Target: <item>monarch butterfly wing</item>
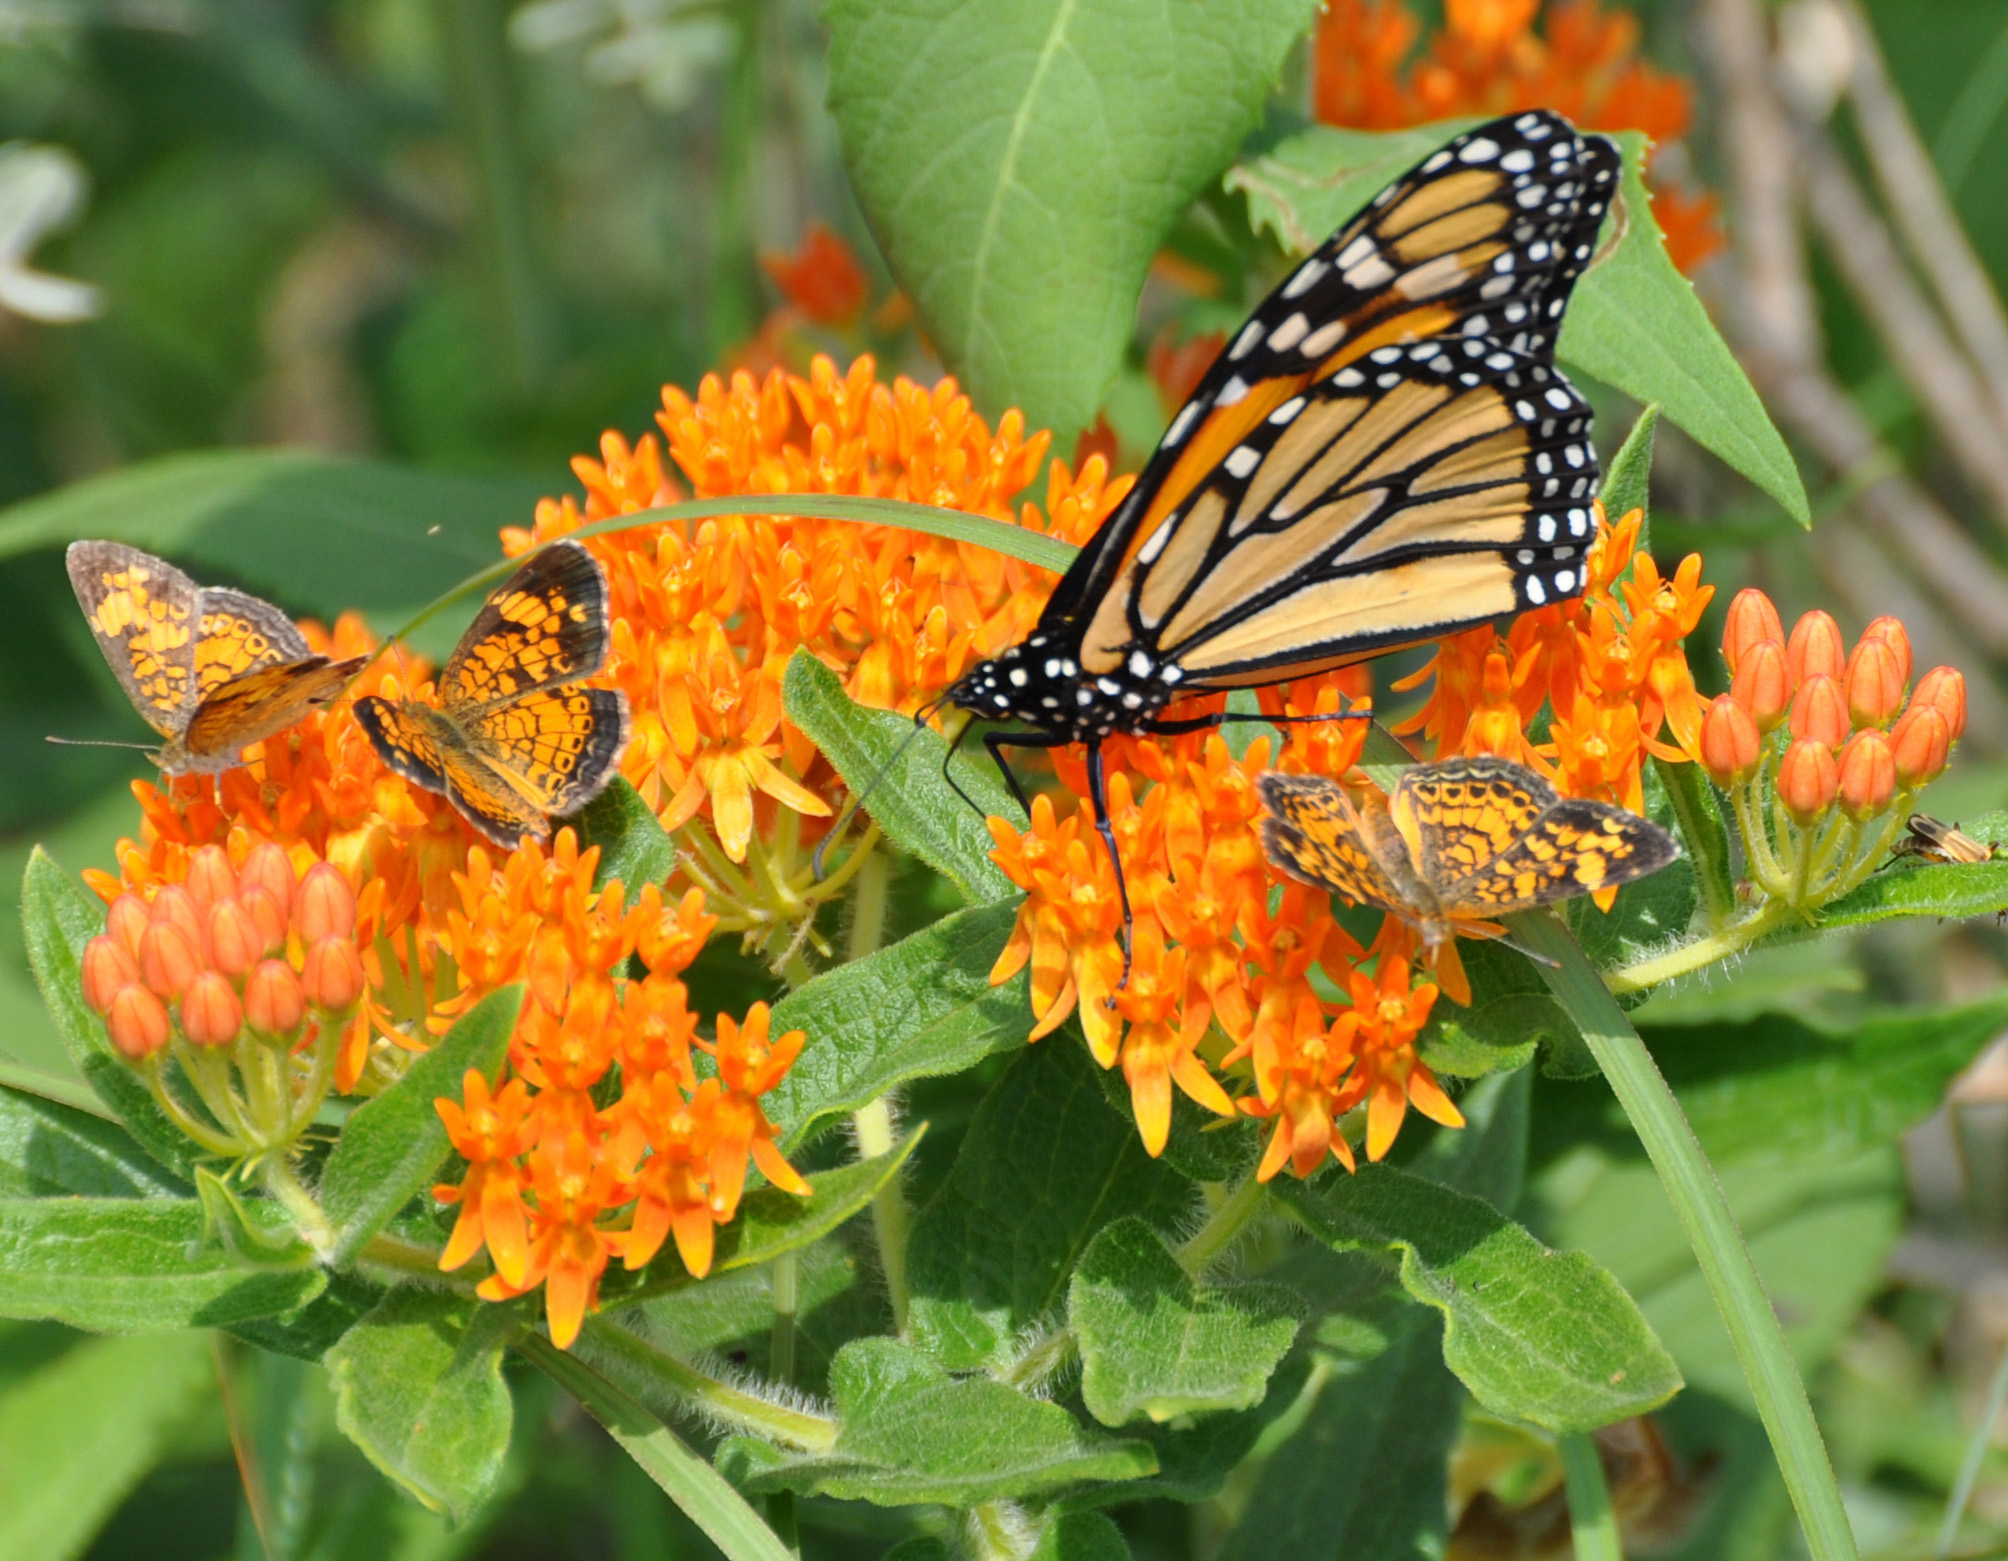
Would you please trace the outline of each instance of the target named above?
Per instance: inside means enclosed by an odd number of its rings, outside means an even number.
[[[1261,839],[1267,860],[1287,876],[1328,893],[1337,893],[1352,902],[1403,915],[1411,914],[1399,891],[1367,844],[1360,816],[1340,785],[1324,777],[1268,772],[1257,778],[1257,789],[1268,814],[1261,823]]]
[[[1424,880],[1438,889],[1469,879],[1506,853],[1561,798],[1540,774],[1521,764],[1488,755],[1453,758],[1404,770],[1389,799],[1389,812]]]
[[[1439,886],[1438,895],[1448,915],[1464,917],[1492,917],[1622,885],[1661,869],[1682,854],[1674,835],[1648,819],[1603,802],[1571,798],[1559,801],[1539,815],[1517,840],[1468,877]]]
[[[601,566],[581,544],[564,540],[540,551],[491,594],[440,673],[439,688],[443,706],[459,714],[594,675],[604,665],[609,645],[607,579]]]
[[[1557,116],[1537,111],[1479,127],[1444,147],[1304,262],[1250,319],[1176,419],[1134,491],[1064,579],[1042,624],[1076,623],[1083,671],[1110,672],[1138,644],[1217,686],[1273,679],[1435,636],[1580,589],[1580,569],[1556,569],[1590,539],[1589,505],[1597,480],[1586,406],[1550,364],[1559,319],[1616,187],[1618,154],[1607,140],[1579,137]],[[1281,609],[1230,643],[1190,655],[1218,625],[1269,608]],[[1283,600],[1312,583],[1308,570],[1330,587],[1284,607]]]

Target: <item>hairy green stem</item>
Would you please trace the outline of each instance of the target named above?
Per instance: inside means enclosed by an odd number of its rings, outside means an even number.
[[[303,1235],[318,1253],[325,1255],[335,1244],[335,1231],[318,1204],[293,1171],[283,1154],[272,1154],[265,1159],[262,1168],[262,1179],[269,1194],[283,1206]]]
[[[906,1252],[910,1221],[900,1177],[894,1174],[875,1195],[872,1209],[875,1238],[896,1332],[903,1335],[907,1325],[909,1296],[906,1269]],[[890,866],[883,851],[871,850],[858,869],[848,952],[853,961],[878,951],[883,941],[889,898]],[[890,1101],[880,1098],[851,1114],[860,1158],[869,1159],[891,1152],[896,1138]]]
[[[1251,1173],[1209,1215],[1202,1228],[1178,1248],[1174,1254],[1181,1267],[1195,1279],[1228,1249],[1263,1206],[1268,1189]]]
[[[1729,959],[1749,948],[1793,917],[1791,907],[1782,899],[1770,899],[1759,909],[1742,920],[1661,954],[1627,965],[1607,974],[1604,980],[1612,992],[1619,994],[1642,990]]]
[[[834,1421],[797,1408],[777,1404],[707,1375],[634,1334],[602,1318],[592,1318],[585,1324],[584,1347],[589,1356],[632,1390],[659,1392],[736,1428],[813,1453],[827,1452],[834,1444],[838,1429]]]
[[[1572,1535],[1576,1561],[1622,1561],[1623,1552],[1618,1524],[1612,1509],[1601,1459],[1592,1433],[1572,1433],[1561,1436],[1559,1445],[1563,1464]]]
[[[1856,1561],[1857,1551],[1832,1467],[1779,1319],[1765,1292],[1720,1185],[1677,1100],[1633,1027],[1562,922],[1550,911],[1509,917],[1516,937],[1555,964],[1541,967],[1544,980],[1583,1036],[1649,1156],[1694,1251],[1768,1435],[1814,1561]]]

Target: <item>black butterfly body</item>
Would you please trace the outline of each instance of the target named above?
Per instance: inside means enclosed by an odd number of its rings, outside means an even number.
[[[1608,139],[1579,135],[1560,116],[1539,109],[1479,125],[1433,153],[1300,264],[1243,325],[1172,424],[1132,491],[1074,561],[1028,639],[972,669],[948,695],[981,720],[1025,722],[1032,730],[988,735],[989,749],[1087,744],[1092,797],[1102,824],[1100,745],[1110,734],[1189,731],[1221,717],[1167,720],[1161,712],[1178,697],[1305,677],[1581,594],[1599,476],[1587,406],[1552,361],[1562,316],[1618,186],[1619,152]]]

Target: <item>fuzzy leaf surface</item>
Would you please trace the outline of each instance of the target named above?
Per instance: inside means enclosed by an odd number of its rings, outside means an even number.
[[[597,845],[602,853],[593,876],[596,891],[617,878],[623,883],[626,903],[632,905],[644,884],[663,884],[676,864],[676,846],[642,796],[625,777],[617,774],[600,794],[574,817],[582,849]]]
[[[76,1196],[114,1198],[188,1197],[190,1185],[164,1171],[121,1126],[32,1094],[0,1087],[0,1198]]]

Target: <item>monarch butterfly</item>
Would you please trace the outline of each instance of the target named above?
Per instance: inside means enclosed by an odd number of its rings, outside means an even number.
[[[1422,161],[1315,251],[1254,311],[1176,417],[1132,490],[1067,570],[1029,638],[971,669],[945,696],[980,719],[1022,722],[1031,729],[988,733],[985,746],[1023,803],[1002,749],[1085,744],[1096,825],[1113,858],[1100,748],[1110,733],[1173,734],[1219,723],[1222,716],[1166,717],[1174,698],[1301,678],[1580,594],[1599,478],[1587,406],[1552,361],[1563,312],[1617,188],[1618,149],[1541,109],[1478,125]]]

